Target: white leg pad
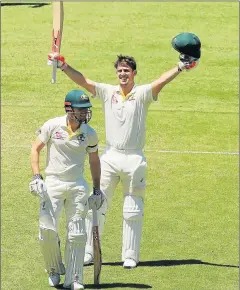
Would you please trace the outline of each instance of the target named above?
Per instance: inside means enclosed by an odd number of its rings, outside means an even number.
[[[92,210],[89,210],[87,215],[86,218],[86,224],[87,240],[85,252],[92,255],[93,257],[93,246],[92,227]],[[100,239],[104,229],[104,227],[106,219],[107,203],[106,199],[105,199],[102,206],[101,207],[97,212],[98,218],[99,229]]]
[[[75,281],[81,284],[83,283],[83,267],[85,247],[86,242],[85,219],[83,218],[77,218],[71,220],[68,225],[68,233],[65,251],[65,255],[66,271],[64,286],[69,287]]]
[[[48,273],[53,272],[57,273],[61,275],[65,274],[65,268],[62,262],[61,251],[60,252],[59,240],[58,235],[54,230],[45,228],[40,226],[39,236],[40,246],[41,251],[44,259],[45,264],[45,268]]]
[[[123,234],[122,257],[123,262],[126,258],[134,259],[137,263],[139,262],[140,244],[142,233],[143,214],[144,204],[142,198],[134,196],[125,196],[123,207]]]

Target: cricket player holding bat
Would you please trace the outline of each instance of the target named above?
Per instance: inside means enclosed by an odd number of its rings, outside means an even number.
[[[103,232],[106,213],[111,204],[112,198],[117,185],[121,180],[123,187],[124,200],[123,203],[123,226],[122,249],[122,259],[124,268],[132,268],[136,267],[139,261],[140,247],[144,209],[144,201],[146,182],[146,169],[147,165],[143,150],[145,144],[146,122],[147,112],[150,104],[157,99],[162,88],[178,76],[183,71],[187,71],[196,66],[199,60],[201,43],[197,36],[191,33],[182,33],[173,38],[172,45],[180,54],[180,61],[175,67],[164,73],[157,79],[151,83],[144,85],[136,85],[134,79],[137,73],[137,67],[134,57],[119,55],[114,65],[119,84],[115,85],[100,83],[85,78],[83,74],[76,70],[66,63],[64,57],[57,54],[48,54],[49,61],[58,60],[57,66],[70,78],[77,84],[90,92],[93,96],[97,97],[101,100],[105,116],[106,138],[107,146],[100,159],[101,163],[101,188],[106,195],[106,199],[98,210],[99,218],[100,236]],[[91,263],[93,259],[93,252],[91,232],[92,224],[92,214],[90,210],[86,219],[88,239],[87,240],[86,251],[84,260],[85,264]]]
[[[41,251],[45,262],[45,268],[49,275],[49,285],[53,287],[57,286],[60,282],[60,275],[65,275],[64,288],[69,288],[73,290],[84,289],[83,282],[83,268],[86,239],[85,217],[90,206],[94,206],[97,210],[102,205],[104,197],[100,189],[100,176],[101,172],[98,154],[98,138],[94,129],[88,125],[92,114],[90,109],[92,106],[87,95],[82,90],[72,90],[66,96],[64,106],[65,107],[66,115],[48,120],[38,131],[38,135],[36,140],[32,146],[31,155],[31,165],[33,173],[33,179],[29,185],[31,193],[40,197],[39,238]],[[64,206],[66,216],[67,230],[65,253],[65,265],[63,265],[60,248],[60,241],[58,233],[59,223],[59,217]],[[88,153],[93,185],[93,194],[89,198],[89,187],[83,175],[84,171],[84,161]],[[47,146],[46,175],[45,181],[40,173],[39,160],[40,156],[40,152],[45,145]]]

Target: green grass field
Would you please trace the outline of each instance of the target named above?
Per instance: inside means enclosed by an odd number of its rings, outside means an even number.
[[[148,185],[146,195],[144,228],[141,251],[141,262],[138,268],[128,271],[121,268],[122,195],[120,186],[115,194],[112,207],[109,212],[102,243],[103,265],[101,277],[102,289],[204,290],[239,290],[238,276],[239,271],[238,156],[238,37],[238,3],[208,2],[187,3],[181,2],[104,2],[76,3],[66,2],[62,49],[67,62],[93,80],[115,84],[116,78],[113,63],[118,53],[133,55],[138,63],[137,84],[150,83],[178,62],[178,54],[171,48],[171,39],[177,34],[184,31],[194,32],[202,40],[202,59],[197,69],[181,75],[163,90],[156,104],[151,105],[148,116],[146,154],[148,162]],[[2,253],[1,282],[3,290],[45,290],[49,288],[38,243],[38,200],[28,192],[28,185],[32,175],[30,168],[30,148],[37,128],[50,118],[64,114],[63,103],[66,92],[78,87],[62,73],[58,72],[56,85],[51,84],[51,70],[46,64],[51,45],[52,5],[36,6],[30,5],[1,6],[2,22],[2,59],[1,116],[2,132],[2,180],[1,213]],[[99,133],[101,149],[105,146],[104,121],[100,103],[93,99],[94,108],[91,124]],[[87,289],[93,289],[93,267],[84,267],[84,280]],[[65,223],[63,214],[61,229],[62,243],[64,247]],[[42,153],[41,166],[43,171],[45,153]],[[86,178],[90,182],[89,168],[86,168]]]

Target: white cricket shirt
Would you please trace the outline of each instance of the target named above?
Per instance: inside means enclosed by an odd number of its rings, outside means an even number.
[[[151,84],[143,85],[139,86],[135,85],[132,90],[127,96],[127,98],[124,102],[119,85],[115,86],[101,83],[95,83],[96,92],[96,96],[101,99],[105,116],[106,140],[107,145],[115,148],[128,150],[135,149],[143,149],[145,144],[146,126],[146,120],[149,104],[154,101],[152,93],[152,88]]]
[[[47,145],[47,154],[46,167],[45,171],[46,175],[57,175],[71,180],[79,178],[83,175],[84,169],[84,164],[86,157],[86,153],[96,152],[98,148],[98,138],[96,133],[94,129],[87,124],[81,124],[80,128],[72,135],[68,128],[67,123],[67,115],[51,119],[44,123],[42,127],[37,131],[38,137],[43,143]]]

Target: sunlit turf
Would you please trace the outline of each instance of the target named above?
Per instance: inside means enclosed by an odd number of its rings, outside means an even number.
[[[226,154],[238,152],[238,4],[218,2],[179,3],[173,2],[84,2],[80,3],[66,2],[62,52],[70,64],[92,79],[100,82],[115,83],[116,79],[113,63],[117,54],[129,54],[136,58],[138,66],[137,84],[150,83],[178,62],[178,54],[171,47],[171,39],[177,34],[184,31],[194,32],[202,40],[202,58],[198,68],[191,72],[182,74],[164,89],[159,96],[159,101],[151,106],[148,114],[145,152],[148,162],[148,186],[146,192],[144,226],[141,253],[141,263],[137,269],[126,271],[121,267],[122,195],[120,186],[116,192],[112,207],[109,211],[102,243],[103,265],[101,277],[102,289],[204,290],[238,290],[238,233],[239,229],[238,214],[238,155]],[[62,73],[58,72],[56,85],[51,84],[51,68],[46,65],[47,55],[51,47],[52,12],[51,4],[34,8],[30,5],[2,6],[1,62],[2,86],[1,90],[2,168],[1,226],[2,240],[2,290],[44,290],[49,288],[38,243],[38,201],[28,193],[28,184],[31,179],[30,160],[30,147],[37,128],[50,118],[64,114],[63,101],[66,93],[77,86]],[[93,117],[90,124],[98,131],[101,152],[105,144],[103,115],[100,103],[94,99]],[[84,268],[84,281],[87,289],[93,289],[93,266]],[[61,221],[62,250],[64,248],[65,221],[63,215]],[[45,150],[41,156],[41,169],[44,174]],[[89,170],[86,162],[86,177],[91,186]]]

